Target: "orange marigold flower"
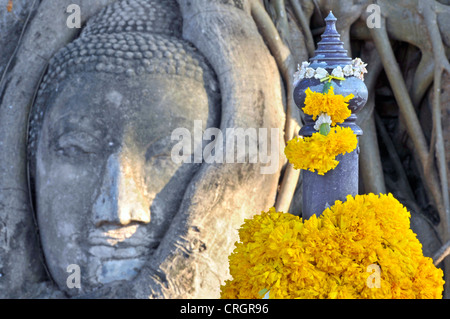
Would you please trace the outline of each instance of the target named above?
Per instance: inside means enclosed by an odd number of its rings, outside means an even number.
[[[274,208],[245,220],[239,231],[240,241],[236,243],[234,251],[229,257],[231,280],[227,280],[221,287],[221,299],[248,298],[262,299],[261,292],[269,291],[269,298],[338,298],[349,299],[442,298],[443,287],[444,283],[442,270],[434,266],[431,259],[423,255],[421,244],[410,227],[410,214],[404,206],[390,194],[370,194],[364,195],[348,196],[345,202],[337,201],[318,217],[314,215],[307,221],[288,213],[277,212]],[[373,269],[378,269],[378,286],[372,285]]]
[[[345,128],[338,126],[332,128],[329,134],[325,136],[319,133],[315,133],[310,137],[297,137],[288,142],[285,150],[285,154],[290,163],[297,169],[309,170],[313,172],[317,170],[318,175],[323,175],[330,170],[334,169],[339,163],[335,158],[338,155],[352,152],[357,146],[357,138],[351,128]]]
[[[353,93],[345,97],[341,95],[334,95],[334,88],[331,86],[327,93],[314,92],[309,88],[305,91],[306,95],[305,101],[305,105],[303,108],[304,114],[312,115],[314,120],[322,113],[327,113],[331,118],[333,127],[336,123],[341,123],[351,115],[351,112],[348,108],[348,102],[354,97]]]

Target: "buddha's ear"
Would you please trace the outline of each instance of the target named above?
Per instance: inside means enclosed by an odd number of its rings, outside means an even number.
[[[274,206],[281,168],[285,162],[284,151],[284,136],[285,116],[280,75],[275,62],[259,33],[253,20],[247,11],[218,3],[221,1],[199,0],[194,1],[178,0],[183,17],[183,37],[197,47],[208,60],[217,74],[221,89],[222,99],[222,114],[220,128],[225,137],[227,128],[267,128],[269,143],[278,143],[278,149],[271,155],[276,156],[277,167],[269,174],[263,174],[265,165],[259,156],[257,163],[234,163],[212,164],[203,163],[196,175],[187,188],[180,208],[169,229],[149,264],[152,269],[158,269],[158,274],[147,268],[143,272],[144,278],[152,278],[151,283],[145,280],[138,280],[134,285],[142,297],[147,293],[155,297],[178,298],[214,298],[219,297],[220,286],[228,275],[228,257],[238,239],[238,230],[246,218]],[[272,139],[270,133],[277,130],[278,134]]]
[[[10,61],[0,84],[0,236],[0,259],[2,263],[0,270],[2,277],[0,284],[0,297],[20,296],[23,292],[22,287],[26,282],[30,284],[41,280],[43,269],[38,253],[38,243],[30,207],[26,165],[27,161],[26,152],[28,117],[34,95],[40,83],[41,78],[51,57],[61,48],[71,41],[78,33],[80,29],[68,28],[67,21],[69,14],[65,11],[69,5],[76,4],[80,6],[81,12],[80,16],[82,24],[101,8],[114,0],[91,1],[85,0],[45,0],[41,1],[30,1],[29,5],[33,5],[31,12],[24,25],[24,32]]]

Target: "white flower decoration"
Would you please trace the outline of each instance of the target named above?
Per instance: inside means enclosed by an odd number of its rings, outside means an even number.
[[[309,67],[310,63],[306,61],[303,61],[301,67],[303,69],[307,69],[305,68]]]
[[[331,126],[332,121],[330,116],[326,113],[321,113],[318,118],[315,122],[314,129],[318,131],[320,130],[320,126],[325,123],[327,123]]]
[[[368,64],[366,64],[359,58],[354,58],[356,59],[352,60],[352,65],[354,65],[356,67],[364,66],[364,67]]]
[[[339,66],[334,69],[331,74],[332,76],[341,78],[346,77],[354,76],[364,81],[364,73],[368,73],[366,68],[367,64],[363,62],[360,58],[356,58],[352,60],[352,63],[343,67]],[[298,65],[298,71],[294,73],[294,86],[296,86],[300,80],[306,78],[310,78],[323,79],[329,75],[326,69],[319,67],[316,69],[311,68],[309,62],[305,61],[300,65],[302,66]]]
[[[354,69],[354,73],[353,75],[358,78],[362,80],[364,80],[364,76],[360,69]]]
[[[340,66],[339,66],[334,69],[333,70],[331,74],[333,76],[338,77],[342,77],[340,78],[344,77],[343,70]]]
[[[315,78],[317,79],[321,79],[329,75],[328,74],[328,73],[324,68],[318,67],[316,70],[314,77]]]
[[[315,76],[316,72],[317,71],[312,68],[309,68],[309,66],[306,70],[305,77],[307,78],[311,78]]]
[[[348,76],[353,76],[353,69],[352,65],[347,65],[343,68],[343,72],[344,76],[350,77]]]
[[[352,62],[353,74],[354,76],[359,78],[364,81],[364,73],[367,73],[367,69],[366,68],[367,64],[363,62],[360,58],[355,58]]]
[[[294,86],[296,86],[298,82],[304,78],[307,74],[309,78],[313,76],[314,74],[314,69],[307,67],[311,64],[309,62],[303,61],[301,67],[299,64],[298,67],[298,71],[294,73]],[[312,76],[311,73],[311,69],[312,71]]]

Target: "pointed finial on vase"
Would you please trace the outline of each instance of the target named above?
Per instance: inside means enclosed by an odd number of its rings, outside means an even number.
[[[337,18],[332,14],[331,10],[329,14],[324,20],[326,23],[326,27],[324,32],[321,36],[322,40],[318,44],[314,57],[310,58],[311,68],[320,67],[331,70],[338,66],[342,67],[348,64],[351,64],[351,59],[344,48],[344,43],[340,39],[340,35],[336,28],[336,24]]]

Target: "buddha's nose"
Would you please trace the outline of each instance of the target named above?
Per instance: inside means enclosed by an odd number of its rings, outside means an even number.
[[[132,222],[150,223],[150,201],[146,193],[145,185],[141,181],[142,179],[136,164],[127,155],[122,152],[118,152],[109,156],[103,176],[99,194],[96,199],[93,206],[93,217],[95,225],[98,226],[105,224],[126,225]]]

